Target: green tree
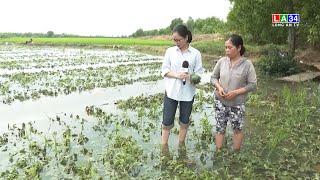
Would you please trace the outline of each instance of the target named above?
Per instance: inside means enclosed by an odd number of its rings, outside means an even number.
[[[320,0],[284,0],[280,1],[276,0],[230,0],[232,4],[232,9],[228,15],[228,26],[232,32],[235,32],[243,35],[250,40],[259,44],[270,43],[274,43],[279,44],[288,43],[290,54],[294,55],[296,40],[301,45],[305,46],[306,43],[312,46],[317,46],[318,42],[320,39],[320,16],[318,12],[320,8]],[[300,14],[301,18],[299,27],[272,27],[271,15],[276,13],[283,14],[296,13]]]
[[[176,18],[172,20],[170,26],[169,25],[171,32],[177,25],[182,24],[183,24],[183,20],[180,18]]]
[[[52,31],[48,31],[47,33],[47,37],[53,37],[54,36],[54,32]]]
[[[137,37],[144,36],[144,32],[142,28],[139,28],[136,32],[132,34],[133,37]]]
[[[194,31],[194,21],[192,17],[189,17],[186,23],[187,28],[193,33]]]
[[[221,20],[215,17],[211,17],[204,19],[199,19],[195,20],[194,21],[192,17],[189,17],[185,25],[187,26],[189,30],[193,33],[199,34],[208,33],[225,33],[226,29],[226,23],[225,23]],[[149,35],[147,36],[158,35],[170,35],[175,26],[179,25],[180,24],[184,24],[182,19],[180,18],[176,18],[174,19],[173,19],[168,27],[159,29],[144,31],[141,29],[139,29],[134,33],[130,36],[136,37]]]
[[[223,33],[225,30],[225,23],[221,20],[215,17],[209,17],[205,19],[197,19],[194,24],[194,32],[197,33],[201,34],[206,33],[216,33],[218,32]]]
[[[319,13],[320,5],[320,1],[318,0],[307,0],[307,2],[303,1],[300,1],[296,2],[297,6],[298,13],[300,13],[300,21],[298,31],[297,30],[298,36],[298,40],[303,46],[304,42],[306,42],[312,46],[316,47],[320,47],[319,40],[320,42],[320,17]]]
[[[228,15],[227,20],[228,18],[228,25],[232,31],[241,34],[245,35],[247,39],[260,44],[271,42],[276,43],[285,43],[286,39],[288,33],[282,28],[276,27],[272,27],[271,20],[271,15],[276,12],[281,13],[283,8],[277,7],[280,3],[279,1],[271,0],[263,0],[265,1],[259,0],[230,0],[232,4],[233,8]]]
[[[159,29],[159,35],[167,35],[171,34],[172,31],[171,31],[170,27],[165,28]]]

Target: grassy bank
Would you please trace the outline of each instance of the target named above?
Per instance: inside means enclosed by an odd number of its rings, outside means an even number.
[[[92,45],[112,45],[131,46],[139,45],[144,46],[167,46],[172,44],[171,41],[163,40],[150,40],[146,39],[128,38],[32,38],[33,40],[32,44],[39,45],[73,45],[71,46],[77,45],[81,46]],[[14,37],[10,38],[4,38],[0,39],[0,43],[4,43],[9,42],[7,43],[25,44],[26,41],[30,40],[30,38],[20,37]]]

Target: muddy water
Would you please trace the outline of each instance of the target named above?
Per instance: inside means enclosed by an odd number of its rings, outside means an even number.
[[[107,145],[100,142],[105,141],[106,135],[102,136],[97,132],[93,131],[92,127],[97,123],[95,118],[86,114],[85,107],[93,105],[99,107],[109,113],[124,114],[127,116],[137,118],[131,121],[142,121],[136,117],[137,112],[124,111],[117,109],[115,102],[121,99],[125,99],[142,95],[151,95],[164,92],[164,85],[163,80],[152,82],[138,82],[130,85],[126,85],[107,88],[96,88],[92,90],[79,93],[73,93],[66,95],[59,95],[56,97],[42,97],[36,100],[29,100],[21,102],[15,101],[9,105],[0,103],[0,134],[7,132],[8,124],[11,128],[15,123],[20,128],[22,123],[34,122],[34,127],[38,130],[44,132],[44,136],[51,136],[54,131],[58,131],[61,135],[63,127],[52,127],[52,123],[50,119],[59,116],[63,121],[69,123],[77,132],[80,128],[79,122],[72,122],[68,116],[72,114],[73,116],[78,115],[88,121],[84,130],[84,134],[89,137],[90,141],[86,144],[97,152],[105,151]],[[102,52],[92,51],[93,55],[101,56],[102,59],[95,61],[92,65],[86,62],[82,65],[78,55],[86,53],[86,51],[82,52],[78,50],[71,51],[69,59],[74,57],[74,61],[80,61],[74,64],[50,57],[59,54],[63,50],[49,50],[43,52],[40,47],[40,50],[34,49],[33,50],[27,49],[22,51],[18,57],[15,53],[1,52],[8,55],[0,61],[14,60],[16,58],[17,61],[22,62],[23,68],[11,69],[1,69],[3,74],[11,74],[17,72],[31,72],[52,71],[61,69],[70,70],[73,68],[85,68],[103,66],[109,66],[107,58],[103,60],[103,56],[108,56]],[[204,116],[207,116],[210,124],[214,125],[213,118],[213,106],[204,103],[201,112],[191,113],[194,120],[194,127],[190,128],[187,141],[188,157],[196,161],[199,166],[210,166],[210,152],[213,152],[214,143],[204,144],[210,148],[199,150],[199,135],[201,128],[201,121]],[[146,116],[144,120],[149,123],[153,123],[159,130],[149,132],[150,141],[144,142],[139,131],[136,131],[129,128],[123,128],[121,133],[130,134],[135,138],[146,154],[159,154],[159,150],[161,123],[162,116],[160,114],[158,119],[151,122]],[[155,61],[159,62],[158,59],[146,57],[145,59],[137,58],[131,61],[124,60],[116,63],[110,61],[113,65],[110,66],[116,66],[122,64],[138,63],[143,64]],[[177,154],[177,142],[178,136],[175,132],[170,137],[170,149],[173,154]],[[5,169],[9,160],[8,152],[0,152],[0,170]],[[42,62],[51,61],[45,58],[51,58],[52,61],[58,61],[52,68],[48,68]],[[210,77],[210,73],[202,74],[202,84],[209,82]],[[35,57],[39,57],[35,62],[39,61],[40,66],[30,63],[23,64]],[[159,162],[151,160],[144,168],[148,168],[152,167]],[[14,150],[21,147],[8,146],[9,151]],[[8,80],[4,77],[0,77],[0,83]],[[51,169],[49,174],[60,174]],[[63,66],[59,67],[59,61],[61,61]],[[176,123],[175,130],[179,127]],[[105,127],[109,129],[115,127]],[[156,108],[162,108],[161,105]],[[119,58],[123,57],[119,55]],[[38,56],[44,56],[44,58]]]
[[[114,103],[116,100],[123,99],[127,99],[133,96],[138,96],[143,94],[150,95],[158,93],[163,91],[163,80],[155,82],[140,82],[129,85],[120,86],[107,88],[96,88],[90,91],[86,91],[79,93],[72,93],[68,95],[62,95],[55,97],[43,97],[37,100],[30,100],[22,102],[15,102],[10,105],[4,104],[0,104],[1,123],[0,126],[0,134],[6,130],[8,124],[20,124],[24,122],[34,121],[41,122],[41,124],[46,124],[45,122],[49,121],[49,117],[55,116],[56,114],[67,113],[72,113],[80,115],[85,117],[85,107],[90,105],[103,106],[108,107],[107,109],[111,112],[116,110]]]
[[[151,95],[163,92],[164,88],[163,80],[153,82],[139,82],[129,85],[120,86],[109,88],[96,88],[90,91],[86,91],[81,93],[74,93],[67,95],[62,95],[55,97],[43,97],[34,101],[30,100],[22,102],[15,102],[10,105],[0,104],[0,112],[2,115],[0,127],[0,134],[6,132],[9,123],[11,128],[13,124],[17,124],[20,128],[22,123],[33,122],[37,129],[45,133],[52,133],[53,129],[51,126],[50,117],[54,117],[57,115],[63,118],[65,114],[72,114],[77,115],[88,120],[93,119],[86,115],[85,108],[87,106],[94,105],[100,107],[106,111],[112,113],[121,113],[121,110],[117,109],[114,103],[118,100],[143,95]],[[197,127],[200,127],[200,120],[203,115],[203,112],[207,114],[211,122],[213,121],[212,106],[204,105],[206,106],[204,111],[200,113],[193,113],[192,117],[196,120],[194,123],[195,125],[189,134],[190,140],[188,140],[187,147],[188,151],[186,155],[188,158],[192,159],[202,166],[210,167],[210,157],[205,152],[199,151],[195,148],[197,141],[192,138],[193,131],[197,131]],[[129,133],[136,139],[146,154],[159,154],[160,132],[153,132],[149,134],[151,141],[148,143],[144,143],[137,132],[127,130],[122,133]],[[99,152],[105,150],[105,145],[101,145],[100,143],[103,139],[95,132],[90,128],[86,128],[86,133],[90,140],[89,146]],[[175,149],[177,149],[177,140],[178,136],[176,134],[172,134],[169,141],[171,153],[178,155]],[[1,153],[2,159],[0,162],[0,169],[6,169],[5,162],[8,162],[9,157],[5,152]],[[210,152],[213,152],[214,145],[212,141],[212,144],[209,144]],[[147,167],[152,167],[155,161],[150,161]],[[202,83],[208,83],[205,80],[208,74],[205,74]],[[203,153],[206,154],[205,159],[199,160]],[[56,131],[61,131],[60,127],[56,127]],[[159,120],[159,128],[160,126],[161,120]]]
[[[54,72],[72,70],[85,70],[89,68],[98,69],[96,68],[107,67],[111,67],[109,68],[116,67],[122,65],[141,65],[146,64],[146,61],[138,61],[136,62],[119,62],[111,64],[107,63],[101,63],[90,65],[83,64],[81,65],[73,65],[60,67],[48,68],[40,68],[20,69],[12,69],[14,70],[8,69],[1,69],[0,71],[0,75],[10,75],[18,73],[33,73],[50,72]],[[161,60],[149,60],[148,63],[157,63],[162,62]]]
[[[73,113],[81,115],[86,117],[85,110],[84,112],[86,106],[94,105],[99,106],[104,106],[104,109],[110,109],[111,112],[116,110],[114,102],[121,99],[126,99],[144,94],[145,95],[150,95],[159,93],[164,91],[164,87],[163,80],[153,82],[139,82],[129,85],[119,86],[107,88],[96,88],[92,90],[88,91],[84,91],[80,93],[75,92],[68,95],[60,95],[56,97],[42,97],[37,100],[29,100],[21,102],[16,101],[9,105],[0,103],[0,112],[1,116],[0,133],[1,133],[6,129],[8,124],[19,124],[24,122],[35,121],[45,122],[48,121],[48,117],[54,116],[60,113]],[[202,75],[202,79],[201,84],[209,83],[211,73],[206,73]]]

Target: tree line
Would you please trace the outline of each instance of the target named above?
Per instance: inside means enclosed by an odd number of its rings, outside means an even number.
[[[319,43],[320,39],[320,16],[319,12],[320,6],[320,1],[318,0],[260,0],[229,0],[232,4],[232,9],[228,15],[227,23],[230,30],[246,36],[246,38],[252,42],[260,44],[272,43],[277,44],[288,44],[289,49],[289,53],[293,56],[296,47],[320,47]],[[292,14],[296,13],[300,14],[300,22],[298,27],[272,27],[272,15],[277,13],[282,14]]]
[[[193,20],[191,16],[185,23],[181,18],[176,18],[172,20],[169,26],[161,29],[147,30],[139,29],[130,36],[135,37],[158,35],[170,35],[174,27],[178,24],[185,24],[193,33],[197,34],[220,33],[224,34],[237,33],[245,37],[246,40],[258,44],[266,44],[270,43],[277,44],[289,44],[290,54],[294,53],[296,46],[301,47],[307,46],[320,47],[320,1],[318,0],[237,0],[230,0],[232,8],[228,15],[226,23],[216,17],[211,17],[204,19],[199,19]],[[291,14],[296,13],[300,14],[300,22],[298,27],[276,27],[272,26],[272,14]]]
[[[179,24],[185,24],[192,33],[201,34],[202,34],[223,33],[226,29],[226,23],[219,19],[215,17],[209,17],[204,19],[200,19],[200,18],[195,20],[191,17],[190,16],[186,22],[184,22],[181,18],[177,18],[173,19],[168,27],[158,29],[150,30],[144,30],[140,28],[130,36],[133,37],[149,36],[160,35],[167,35],[171,34],[172,31],[175,26]]]

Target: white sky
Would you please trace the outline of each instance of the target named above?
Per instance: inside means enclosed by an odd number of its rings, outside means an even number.
[[[219,18],[225,20],[230,10],[230,4],[229,0],[195,0],[191,1],[185,0],[158,0],[156,1],[148,0],[60,0],[1,0],[0,3],[1,8],[0,13],[0,32],[36,32],[45,33],[51,29],[55,34],[66,33],[82,35],[98,35],[113,36],[130,35],[139,28],[146,30],[163,28],[169,26],[172,19],[179,17],[186,21],[190,15],[193,19],[210,17],[214,16]]]

